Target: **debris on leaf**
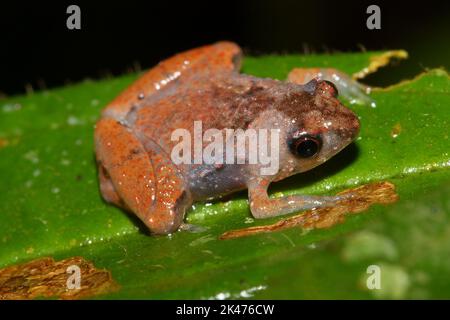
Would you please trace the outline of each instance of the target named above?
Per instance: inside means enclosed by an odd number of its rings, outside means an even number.
[[[408,53],[404,50],[394,50],[392,51],[387,51],[382,54],[371,57],[369,65],[358,72],[353,74],[353,79],[358,80],[365,78],[368,74],[372,74],[382,67],[387,66],[391,61],[395,60],[408,59]]]
[[[397,138],[400,133],[401,133],[402,129],[401,125],[400,123],[396,123],[393,127],[391,131],[391,137],[393,138]]]
[[[6,146],[8,146],[9,142],[8,140],[1,138],[0,139],[0,148],[2,148]]]
[[[19,300],[32,299],[40,297],[48,298],[71,299],[79,299],[107,293],[118,290],[118,286],[112,278],[111,274],[108,270],[102,269],[96,269],[94,265],[90,262],[81,257],[73,257],[56,262],[50,257],[34,260],[24,264],[7,267],[0,270],[0,300]],[[74,285],[72,279],[75,279],[77,270],[79,273],[79,285]]]

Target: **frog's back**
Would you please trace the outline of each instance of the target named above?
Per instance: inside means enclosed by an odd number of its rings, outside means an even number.
[[[195,121],[201,121],[203,133],[206,129],[214,128],[220,130],[226,128],[235,129],[240,128],[245,129],[258,112],[270,105],[269,101],[260,101],[272,98],[258,93],[273,84],[274,80],[259,79],[249,76],[244,76],[236,74],[205,73],[195,74],[188,77],[181,77],[162,90],[145,99],[135,107],[131,109],[126,119],[127,123],[135,130],[141,132],[147,137],[151,137],[168,153],[177,142],[171,141],[172,132],[177,129],[186,129],[193,135]]]

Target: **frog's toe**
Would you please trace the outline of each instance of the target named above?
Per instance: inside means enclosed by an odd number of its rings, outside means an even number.
[[[182,231],[186,231],[192,233],[200,233],[205,232],[208,228],[203,226],[191,224],[186,223],[182,223],[179,228],[178,230]]]
[[[373,98],[369,96],[370,91],[371,93],[371,88],[367,86],[363,85],[352,79],[346,80],[336,80],[334,81],[339,91],[340,95],[350,102],[350,104],[354,104],[365,105],[373,107],[376,107],[376,104]]]

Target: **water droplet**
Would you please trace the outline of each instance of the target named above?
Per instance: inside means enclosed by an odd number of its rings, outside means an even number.
[[[38,155],[37,151],[33,150],[32,150],[28,152],[24,155],[24,158],[32,162],[33,163],[38,163],[39,161]]]
[[[22,106],[20,104],[16,103],[14,104],[5,104],[2,109],[4,113],[7,113],[16,111],[20,110]]]

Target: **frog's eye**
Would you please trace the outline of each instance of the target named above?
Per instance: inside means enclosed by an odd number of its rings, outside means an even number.
[[[311,157],[315,155],[319,152],[322,145],[321,140],[319,136],[314,136],[306,134],[296,138],[292,139],[291,143],[288,143],[292,153],[298,156],[303,158],[307,158]]]
[[[333,82],[327,80],[323,80],[328,84],[328,91],[333,97],[337,98],[338,96],[338,90],[336,86]]]

